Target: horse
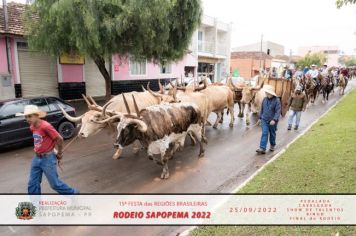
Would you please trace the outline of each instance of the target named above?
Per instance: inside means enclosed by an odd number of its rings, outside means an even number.
[[[315,101],[316,100],[319,89],[320,86],[318,85],[316,81],[315,81],[309,76],[307,77],[305,77],[303,87],[309,103],[309,101],[313,104]]]
[[[334,85],[332,76],[332,74],[330,78],[330,76],[322,77],[321,82],[321,89],[323,96],[323,100],[322,102],[328,101],[329,95],[334,88]]]
[[[346,77],[341,74],[340,73],[339,80],[339,84],[338,82],[339,90],[339,95],[344,95],[344,91],[347,85],[348,81]]]

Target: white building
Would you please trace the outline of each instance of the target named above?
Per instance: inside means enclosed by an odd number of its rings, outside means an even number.
[[[308,46],[306,47],[300,47],[298,50],[298,55],[304,57],[306,54],[311,53],[324,53],[327,57],[327,59],[326,64],[329,66],[339,66],[339,62],[338,62],[340,55],[340,51],[338,47],[336,46]]]
[[[231,34],[232,24],[224,23],[215,18],[209,16],[203,15],[201,24],[196,32],[194,33],[190,49],[191,49],[193,54],[198,58],[198,65],[197,72],[198,76],[205,75],[209,76],[212,81],[219,81],[223,78],[230,73],[230,63],[231,41]]]
[[[284,46],[273,42],[267,41],[263,41],[262,43],[262,52],[266,53],[268,55],[275,56],[280,55],[284,55],[285,51],[284,53],[285,49]],[[259,43],[255,43],[241,46],[233,48],[232,51],[234,52],[236,52],[249,51],[247,52],[256,51],[254,52],[259,51],[261,50],[261,42],[257,42]]]

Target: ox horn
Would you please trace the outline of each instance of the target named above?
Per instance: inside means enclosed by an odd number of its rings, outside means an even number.
[[[102,115],[104,117],[106,117],[106,110],[108,106],[113,102],[111,101],[110,101],[103,106]]]
[[[147,85],[147,89],[150,93],[150,94],[156,97],[158,97],[162,98],[162,95],[158,93],[152,91],[149,86],[150,82],[149,81]]]
[[[158,81],[160,92],[162,94],[164,94],[164,90],[162,85],[160,81],[160,78]]]
[[[84,99],[88,106],[88,107],[92,105],[89,101],[87,97],[83,94],[82,95],[83,99]]]
[[[137,104],[133,94],[132,93],[132,97],[135,109],[137,116],[139,116],[139,111],[140,111]]]
[[[126,109],[129,115],[130,114],[131,114],[130,108],[129,107],[125,96],[123,92],[122,94],[123,98]]]
[[[123,115],[124,114],[120,113],[118,114],[117,114],[113,116],[103,120],[99,121],[94,121],[95,123],[102,124],[113,121],[118,118],[119,118],[119,121]]]
[[[231,77],[228,78],[229,84],[231,84],[231,86],[232,86],[234,90],[239,90],[241,89],[234,85],[234,84]]]
[[[98,105],[92,97],[93,96],[89,96],[89,98],[93,105],[98,106]]]
[[[61,110],[66,119],[67,119],[72,122],[76,123],[80,122],[83,116],[84,115],[82,115],[78,117],[73,117],[68,114],[62,107],[62,106],[59,105],[59,107]]]
[[[144,92],[148,91],[143,87],[145,86],[141,85],[143,92]]]
[[[196,88],[194,91],[200,91],[206,89],[207,85],[207,82],[205,78],[203,81],[203,86],[201,87]]]

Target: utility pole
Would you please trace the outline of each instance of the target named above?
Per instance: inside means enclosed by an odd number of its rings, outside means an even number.
[[[259,65],[260,68],[259,69],[261,73],[262,65],[262,54],[263,56],[262,51],[263,38],[263,34],[261,34],[260,50],[260,58],[259,63],[260,61],[260,67]]]

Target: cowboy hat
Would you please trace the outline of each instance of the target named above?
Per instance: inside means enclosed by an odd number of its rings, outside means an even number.
[[[47,114],[47,113],[39,109],[38,106],[34,105],[26,105],[24,109],[24,112],[22,113],[16,113],[16,116],[25,116],[33,114],[37,114],[40,118],[44,118]]]
[[[263,91],[270,94],[274,96],[277,96],[275,92],[274,91],[274,87],[270,85],[264,85],[263,87]]]
[[[312,64],[311,67],[316,67],[316,65],[314,64]]]

